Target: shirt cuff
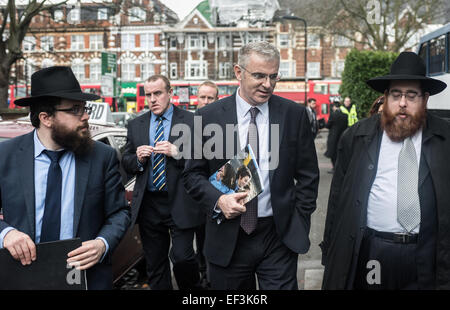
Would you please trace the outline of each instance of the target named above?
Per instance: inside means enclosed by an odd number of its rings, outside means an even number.
[[[138,159],[136,159],[138,168],[138,169],[141,173],[144,169],[144,167],[142,163],[140,163]]]
[[[215,206],[213,210],[212,217],[213,221],[215,219],[217,220],[217,224],[221,224],[221,223],[223,219],[222,213],[221,209],[217,206],[217,201]]]
[[[97,237],[96,240],[100,240],[104,242],[102,243],[104,243],[106,248],[104,253],[102,257],[99,262],[102,262],[107,254],[109,249],[109,245],[107,241],[102,237]]]
[[[9,231],[14,230],[16,229],[13,227],[8,227],[4,229],[3,229],[1,233],[0,234],[0,249],[4,248],[3,247],[3,244],[4,238]]]

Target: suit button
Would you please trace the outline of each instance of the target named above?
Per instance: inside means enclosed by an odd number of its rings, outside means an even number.
[[[369,170],[372,170],[374,167],[373,163],[372,165],[371,163],[368,167]]]

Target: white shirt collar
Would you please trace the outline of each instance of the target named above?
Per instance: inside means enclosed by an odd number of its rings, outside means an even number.
[[[236,91],[236,103],[237,113],[239,117],[245,118],[247,114],[253,106],[251,105],[242,98],[239,94],[240,88]],[[256,106],[259,110],[260,111],[259,115],[263,116],[264,121],[268,121],[269,112],[268,101],[264,103],[257,106]]]

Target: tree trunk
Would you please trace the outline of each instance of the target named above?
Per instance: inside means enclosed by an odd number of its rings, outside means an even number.
[[[4,65],[0,63],[0,110],[8,108],[8,87],[9,83],[8,82],[9,73],[9,69],[5,69]]]

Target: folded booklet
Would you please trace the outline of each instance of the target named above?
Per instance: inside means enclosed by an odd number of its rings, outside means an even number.
[[[237,155],[216,171],[209,179],[212,185],[225,194],[230,194],[240,192],[247,192],[248,194],[245,203],[249,201],[260,194],[264,189],[259,167],[251,147],[249,143],[244,149],[240,151]]]

